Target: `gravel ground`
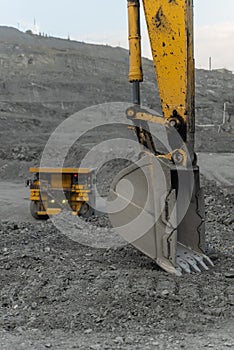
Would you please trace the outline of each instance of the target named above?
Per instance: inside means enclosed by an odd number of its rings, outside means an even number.
[[[213,183],[205,181],[206,186],[207,230],[207,250],[216,267],[200,274],[185,275],[181,278],[174,277],[160,270],[154,262],[129,245],[102,249],[79,244],[58,231],[51,221],[34,223],[23,223],[7,221],[1,221],[1,243],[0,332],[1,336],[0,349],[75,349],[196,349],[206,348],[223,349],[234,346],[233,333],[234,280],[233,258],[234,252],[233,229],[233,199]],[[108,234],[109,224],[107,220],[102,218],[93,220],[98,227],[96,233]],[[77,229],[85,227],[88,223],[76,224]]]

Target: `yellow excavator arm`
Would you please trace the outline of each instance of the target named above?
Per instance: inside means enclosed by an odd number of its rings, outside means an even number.
[[[143,0],[147,25],[152,51],[152,55],[154,63],[161,100],[162,109],[164,117],[169,120],[177,116],[181,117],[187,126],[187,135],[194,133],[194,70],[193,47],[193,0],[173,0],[169,1],[155,0]],[[186,137],[184,141],[188,141]]]
[[[160,95],[163,118],[167,120],[170,124],[177,128],[180,135],[191,151],[194,150],[195,117],[194,108],[194,76],[193,31],[193,0],[174,0],[170,1],[156,0],[142,0],[143,4],[150,42],[158,87]],[[130,61],[129,81],[134,85],[134,103],[140,105],[140,100],[139,85],[143,80],[141,57],[140,13],[139,9],[140,5],[140,0],[128,0],[129,35]],[[149,119],[152,123],[152,115]],[[136,117],[136,113],[132,113]],[[138,112],[139,120],[140,116]]]
[[[155,71],[161,102],[162,116],[150,113],[141,107],[140,94],[140,84],[143,80],[141,53],[140,10],[140,0],[128,0],[129,38],[130,69],[129,74],[129,80],[133,85],[133,106],[126,111],[127,117],[133,122],[138,140],[144,150],[137,162],[120,172],[114,181],[109,197],[110,219],[113,225],[126,240],[153,259],[166,271],[180,276],[183,271],[189,272],[194,271],[198,272],[213,265],[209,258],[204,254],[205,250],[204,201],[199,179],[199,172],[194,151],[195,113],[194,102],[194,64],[193,41],[193,0],[142,0],[147,25]],[[154,123],[159,124],[165,128],[171,150],[164,154],[158,152],[147,123]]]

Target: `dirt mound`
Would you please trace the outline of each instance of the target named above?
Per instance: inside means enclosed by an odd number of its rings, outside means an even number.
[[[0,63],[1,67],[0,80],[1,95],[0,100],[0,115],[1,159],[14,160],[16,156],[12,149],[27,147],[26,155],[20,156],[19,161],[32,160],[37,156],[38,160],[47,140],[56,127],[69,116],[86,107],[113,101],[132,102],[131,89],[128,82],[128,51],[120,48],[113,48],[106,46],[93,45],[54,38],[47,38],[23,33],[15,29],[6,27],[0,27]],[[234,75],[212,71],[196,70],[196,101],[197,123],[196,147],[198,151],[215,152],[233,152],[232,134],[223,130],[218,134],[218,125],[222,123],[224,102],[233,102]],[[151,60],[143,59],[143,65],[145,77],[142,87],[142,105],[160,111],[160,101]],[[214,124],[214,127],[205,127],[200,125]]]

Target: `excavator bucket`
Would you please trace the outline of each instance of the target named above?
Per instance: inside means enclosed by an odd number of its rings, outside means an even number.
[[[111,223],[120,235],[129,243],[156,261],[161,268],[170,273],[180,276],[183,271],[189,273],[208,269],[209,265],[213,265],[211,261],[204,253],[204,208],[203,193],[199,183],[199,167],[189,169],[182,167],[175,166],[165,159],[158,158],[147,152],[139,161],[120,172],[114,180],[108,198],[108,210]]]

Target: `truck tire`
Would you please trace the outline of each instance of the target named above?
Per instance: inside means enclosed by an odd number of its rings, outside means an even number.
[[[35,201],[31,201],[30,204],[30,210],[32,217],[33,217],[38,220],[47,220],[49,218],[48,215],[38,215],[37,213],[39,210],[39,206],[40,202]]]
[[[87,202],[83,202],[85,203],[82,203],[81,207],[78,213],[79,216],[86,218],[88,218],[94,214],[94,212],[92,208],[91,208]]]

